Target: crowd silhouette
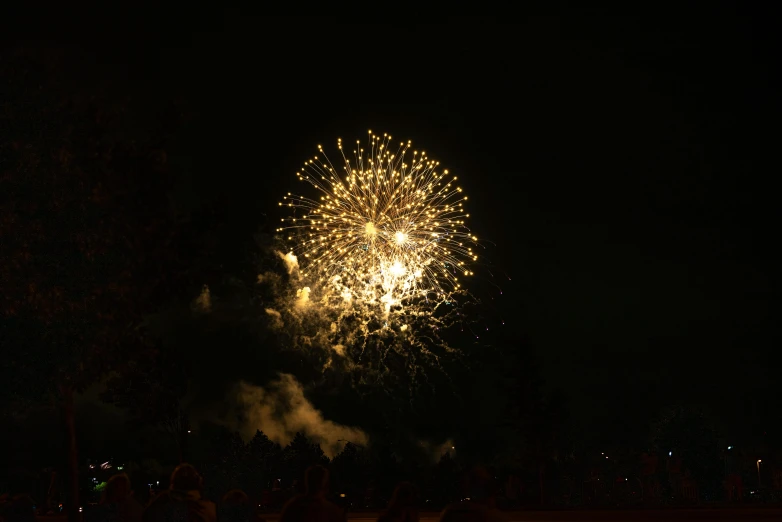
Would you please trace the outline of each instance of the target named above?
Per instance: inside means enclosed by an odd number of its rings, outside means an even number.
[[[176,467],[171,475],[168,488],[155,495],[145,507],[135,498],[129,475],[119,472],[108,479],[99,503],[83,511],[83,522],[265,522],[247,493],[237,488],[224,493],[218,504],[204,497],[204,479],[192,464],[182,463]],[[347,520],[347,508],[329,500],[329,470],[321,464],[308,467],[304,479],[304,492],[294,496],[285,503],[279,516],[280,522],[342,522]],[[470,474],[469,485],[471,496],[445,507],[439,519],[447,522],[504,520],[501,512],[495,508],[494,500],[498,487],[490,473],[481,468],[477,468]],[[420,499],[416,487],[408,482],[401,482],[396,487],[386,510],[379,515],[378,522],[419,522]],[[27,495],[17,495],[4,501],[4,508],[0,514],[0,522],[35,522],[34,501]]]

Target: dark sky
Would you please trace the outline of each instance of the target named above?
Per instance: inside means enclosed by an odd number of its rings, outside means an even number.
[[[716,3],[707,10],[636,13],[632,16],[572,10],[540,16],[477,18],[396,16],[385,25],[378,20],[264,18],[242,11],[177,12],[49,13],[47,23],[30,14],[27,21],[42,30],[24,36],[69,43],[87,52],[85,70],[121,70],[135,90],[169,101],[185,122],[169,143],[170,159],[185,173],[178,195],[180,205],[213,203],[238,244],[273,215],[279,196],[293,185],[293,172],[318,144],[363,137],[368,129],[411,139],[462,179],[477,235],[497,244],[486,251],[496,275],[508,273],[498,310],[505,319],[504,350],[524,343],[538,354],[546,381],[565,390],[580,421],[593,417],[612,419],[606,430],[620,431],[666,403],[703,402],[722,410],[720,417],[734,434],[764,430],[779,406],[775,347],[779,347],[778,197],[773,188],[778,166],[778,79],[770,16]]]

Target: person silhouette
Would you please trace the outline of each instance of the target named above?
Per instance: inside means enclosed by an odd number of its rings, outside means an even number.
[[[107,482],[101,498],[100,505],[85,513],[85,519],[89,522],[141,522],[142,518],[143,508],[140,503],[133,498],[130,479],[124,472],[112,476]]]
[[[325,498],[328,491],[329,473],[327,469],[317,464],[307,469],[305,475],[305,486],[306,490],[304,494],[295,496],[286,503],[281,513],[280,522],[343,522],[347,519],[345,512],[336,505]]]
[[[468,482],[470,497],[464,501],[451,504],[444,509],[440,517],[440,522],[505,522],[506,518],[495,506],[494,499],[497,488],[492,476],[484,467],[476,466],[470,475]]]
[[[223,497],[220,504],[218,512],[218,519],[222,522],[264,522],[264,519],[258,516],[246,493],[239,489],[235,489],[226,493]]]
[[[378,518],[378,522],[418,522],[419,518],[419,514],[417,506],[417,494],[413,485],[408,482],[401,482],[395,489],[391,500],[385,513]]]
[[[203,483],[202,478],[192,465],[184,463],[177,466],[171,476],[169,490],[162,492],[153,499],[144,511],[142,518],[143,522],[216,522],[216,508],[214,503],[202,498],[202,491]]]

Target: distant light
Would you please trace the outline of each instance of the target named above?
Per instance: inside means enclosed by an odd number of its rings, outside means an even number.
[[[452,445],[452,449],[455,449],[454,445],[453,447]]]
[[[669,451],[669,456],[672,456],[672,452]]]
[[[345,493],[341,493],[340,496],[341,498],[345,498],[346,494]]]
[[[763,461],[760,459],[758,459],[757,462],[759,464]]]
[[[728,450],[732,450],[733,446],[728,446],[727,450],[728,448]]]
[[[156,480],[156,484],[159,485],[160,483],[159,479],[157,482]]]
[[[79,507],[79,511],[80,513],[83,512],[83,507]]]
[[[188,430],[187,433],[191,433],[191,430]]]
[[[625,478],[625,481],[628,481],[628,478]]]

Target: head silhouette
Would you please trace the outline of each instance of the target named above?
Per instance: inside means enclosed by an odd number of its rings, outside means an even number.
[[[246,493],[239,489],[234,489],[229,491],[223,496],[222,501],[223,505],[241,506],[249,504],[249,499]]]
[[[202,478],[191,464],[183,463],[176,467],[171,476],[170,481],[170,489],[174,490],[183,491],[200,490],[202,485]]]
[[[307,468],[305,475],[305,486],[307,495],[312,495],[323,494],[328,490],[329,471],[324,467],[319,465],[315,465]]]
[[[131,495],[131,485],[130,480],[127,474],[121,473],[112,476],[106,484],[102,497],[102,503],[116,503],[121,502]]]
[[[400,508],[406,508],[414,506],[416,504],[417,494],[415,487],[409,482],[402,482],[397,485],[394,491],[391,499],[389,503],[389,509]]]
[[[489,470],[482,466],[478,465],[473,468],[469,476],[469,489],[472,500],[488,500],[494,497],[498,491],[499,485]]]
[[[252,509],[247,494],[237,488],[226,493],[222,498],[218,520],[225,522],[246,522],[252,519],[251,514]]]

